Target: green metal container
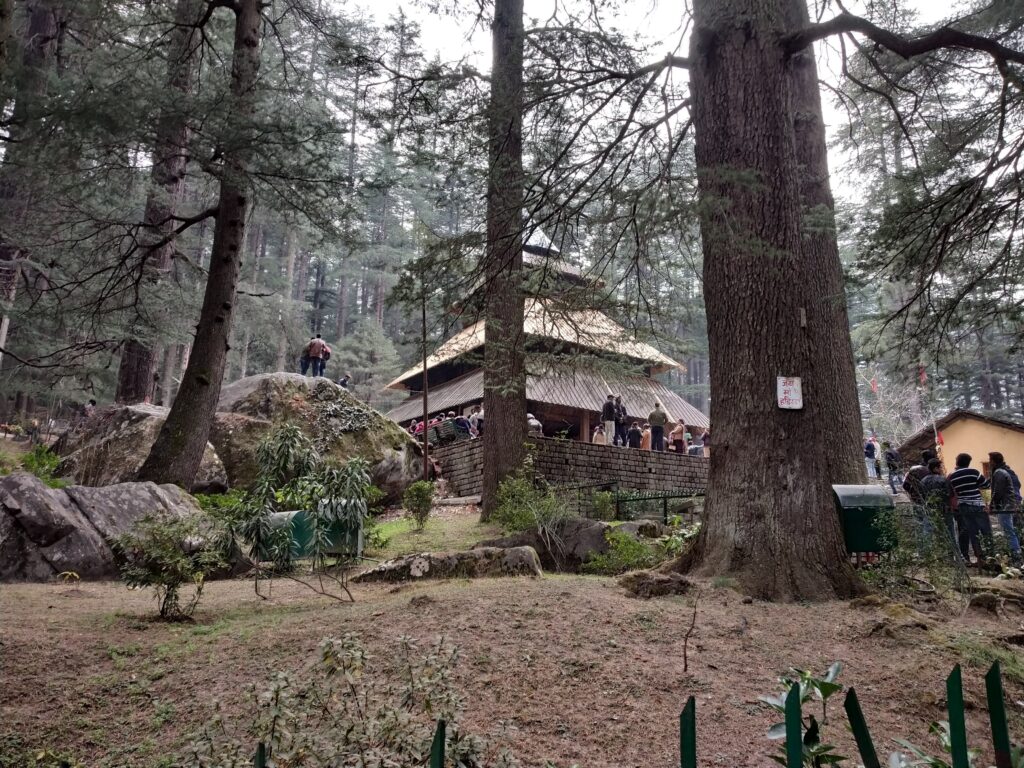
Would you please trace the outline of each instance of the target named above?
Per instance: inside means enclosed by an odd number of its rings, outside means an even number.
[[[300,510],[274,513],[270,515],[271,524],[275,529],[290,525],[293,541],[292,557],[301,558],[312,556],[313,531],[306,511]],[[361,556],[363,551],[363,539],[362,530],[351,530],[345,523],[335,522],[329,532],[330,545],[327,551],[332,556],[345,555],[356,557]],[[261,552],[262,559],[270,559],[265,552]]]
[[[880,539],[880,532],[876,522],[882,512],[895,510],[892,495],[888,489],[875,485],[834,485],[833,490],[836,507],[840,517],[847,551],[851,553],[871,553],[884,551],[886,547]]]

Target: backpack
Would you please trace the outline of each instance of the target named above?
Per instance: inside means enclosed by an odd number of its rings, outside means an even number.
[[[328,361],[331,356],[331,351],[329,347],[325,343],[321,359],[324,361]]]

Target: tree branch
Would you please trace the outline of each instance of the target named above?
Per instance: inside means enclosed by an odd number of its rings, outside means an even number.
[[[844,11],[828,21],[812,25],[783,37],[782,44],[788,55],[793,55],[815,42],[837,34],[856,32],[862,34],[877,44],[906,59],[945,48],[957,48],[988,53],[998,62],[1013,62],[1024,66],[1024,53],[1005,46],[995,40],[946,26],[941,27],[927,34],[913,38],[907,38],[882,28],[863,18]]]

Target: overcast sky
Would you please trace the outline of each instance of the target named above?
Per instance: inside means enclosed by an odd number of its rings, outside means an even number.
[[[420,3],[400,0],[374,0],[370,10],[364,12],[382,22],[401,8],[421,26],[423,51],[429,57],[438,53],[443,61],[453,62],[467,57],[481,72],[490,68],[490,31],[486,24],[474,26],[472,18],[431,14]],[[687,13],[685,0],[619,0],[622,9],[617,15],[607,12],[601,21],[626,33],[635,33],[651,45],[652,52],[687,52],[688,40],[684,38],[684,23]],[[904,6],[916,10],[920,23],[929,24],[954,16],[960,3],[953,0],[905,0]],[[839,81],[838,50],[827,44],[818,44],[819,75],[825,81],[835,83]],[[846,158],[833,149],[830,153],[830,166],[833,171],[832,186],[838,198],[856,198],[856,188],[844,181],[844,176],[834,172],[846,165]],[[824,92],[822,101],[825,121],[830,139],[845,126],[845,113],[839,109],[830,95]],[[524,0],[527,22],[548,18],[557,4],[564,7],[566,0]],[[854,14],[862,10],[865,0],[850,0],[845,4]],[[826,18],[834,12],[829,9]]]

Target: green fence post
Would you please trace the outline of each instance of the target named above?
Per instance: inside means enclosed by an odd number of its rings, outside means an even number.
[[[690,695],[680,715],[680,768],[696,768],[696,741],[695,718],[695,697]]]
[[[1002,682],[999,662],[995,661],[985,677],[986,690],[995,760],[997,768],[1011,768],[1011,761],[1010,742],[1006,717]]]
[[[266,768],[266,747],[264,742],[259,742],[257,746],[254,761],[254,768]]]
[[[442,719],[438,721],[431,748],[429,768],[443,768],[444,759],[446,722]]]
[[[952,768],[970,768],[968,757],[963,695],[962,688],[962,674],[960,664],[954,667],[946,682],[947,694],[947,707],[949,718],[952,764]]]
[[[862,760],[865,768],[881,768],[873,743],[854,688],[851,687],[844,701],[844,707]]]
[[[802,722],[800,692],[800,685],[796,683],[791,686],[785,702],[786,752],[786,768],[801,768],[802,764],[803,745],[802,740]]]

